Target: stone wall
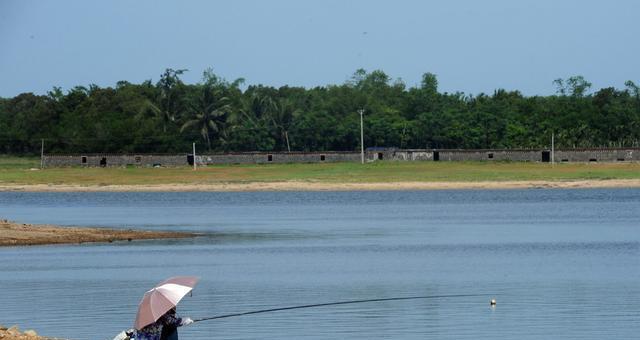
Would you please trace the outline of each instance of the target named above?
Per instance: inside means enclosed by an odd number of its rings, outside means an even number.
[[[555,162],[609,162],[632,161],[640,161],[640,149],[634,148],[630,148],[626,149],[584,149],[562,150],[557,150],[555,153]]]
[[[540,162],[551,162],[551,151],[543,149],[507,149],[485,150],[454,150],[448,149],[436,150],[416,149],[418,150],[393,150],[375,151],[382,154],[383,159],[388,159],[400,161],[414,161],[418,160],[431,161],[517,161]],[[622,148],[618,149],[565,149],[555,150],[555,162],[610,162],[633,161],[640,161],[640,149],[634,148]]]
[[[542,150],[443,150],[434,152],[438,152],[438,157],[440,161],[524,161],[537,162],[542,161]]]
[[[352,152],[278,152],[271,153],[259,152],[244,152],[242,153],[211,154],[196,156],[198,164],[258,164],[281,163],[301,163],[344,162],[351,162],[360,161],[360,153]]]
[[[369,162],[381,160],[404,161],[512,161],[549,162],[551,158],[551,151],[541,149],[477,150],[427,149],[407,149],[380,148],[367,150],[365,154],[365,160]],[[282,163],[305,163],[360,162],[360,152],[243,152],[241,153],[223,153],[200,155],[195,156],[198,165],[217,164],[259,164]],[[44,155],[44,167],[85,166],[89,167],[112,166],[187,166],[193,164],[192,156],[185,154],[164,155],[152,154],[77,154],[73,155]],[[555,151],[555,162],[603,162],[640,161],[640,148],[620,148],[618,149],[561,149]]]
[[[44,167],[86,166],[91,167],[150,166],[165,166],[172,167],[193,165],[192,156],[185,154],[181,155],[125,154],[77,154],[73,155],[44,155]],[[353,162],[360,161],[360,153],[352,152],[302,152],[280,153],[250,152],[235,153],[196,155],[196,161],[198,165],[217,164],[248,164],[293,163]]]
[[[74,155],[44,155],[44,167],[84,166],[88,167],[135,166],[183,166],[188,165],[187,159],[187,155],[171,155],[141,154],[137,155],[133,154],[78,154]]]
[[[392,159],[402,161],[433,161],[434,154],[434,150],[398,150],[392,154]]]
[[[377,151],[378,153],[382,152],[382,158],[387,159],[401,161],[542,161],[542,150],[523,149],[523,150],[516,149],[510,150],[483,150],[435,149],[431,150],[427,149],[396,149],[398,150],[381,151]]]

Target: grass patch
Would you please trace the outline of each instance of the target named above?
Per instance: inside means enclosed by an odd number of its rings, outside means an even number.
[[[407,162],[383,161],[364,164],[354,163],[340,163],[220,165],[201,167],[195,172],[189,167],[165,168],[134,168],[130,167],[114,168],[49,168],[42,170],[30,170],[39,167],[39,158],[21,158],[0,156],[0,184],[25,184],[108,185],[196,184],[302,181],[334,183],[437,182],[521,181],[541,180],[552,181],[600,180],[615,179],[640,179],[640,163],[564,163],[553,166],[547,163],[501,162]]]
[[[40,168],[40,158],[34,157],[17,157],[4,155],[0,155],[0,169],[21,169]]]

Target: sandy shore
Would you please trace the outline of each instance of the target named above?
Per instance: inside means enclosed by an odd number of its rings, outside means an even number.
[[[260,191],[361,191],[384,190],[436,190],[459,189],[515,189],[538,188],[640,188],[640,179],[614,179],[610,180],[544,181],[488,181],[466,182],[389,182],[347,183],[300,181],[268,182],[254,182],[244,183],[240,182],[224,183],[182,184],[136,185],[94,185],[90,186],[76,185],[46,185],[42,184],[34,185],[0,185],[0,191],[45,192],[188,192],[192,191],[207,192],[237,192]]]
[[[103,242],[126,241],[153,239],[186,238],[195,236],[194,234],[177,232],[130,230],[124,230],[101,228],[68,227],[64,227],[49,225],[39,225],[18,223],[5,220],[0,220],[0,246],[16,246],[37,245],[60,244],[70,244],[90,242]]]

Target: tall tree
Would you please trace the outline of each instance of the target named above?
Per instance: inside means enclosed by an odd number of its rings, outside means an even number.
[[[147,100],[142,108],[142,112],[150,112],[162,121],[163,130],[166,134],[168,124],[175,122],[178,115],[182,107],[182,100],[184,97],[184,92],[182,88],[184,85],[179,76],[188,70],[184,69],[174,70],[169,68],[165,70],[157,84],[158,94],[156,98]]]
[[[271,119],[274,125],[278,130],[283,142],[286,142],[287,151],[290,152],[291,151],[289,138],[289,132],[293,124],[295,117],[299,115],[301,111],[295,107],[292,101],[288,99],[280,99],[276,104],[274,109],[271,114]]]
[[[209,151],[211,151],[211,141],[214,136],[220,138],[225,127],[227,118],[231,110],[229,102],[229,98],[225,97],[221,88],[212,83],[206,83],[200,87],[198,98],[192,108],[193,117],[185,122],[182,126],[180,130],[182,132],[190,128],[197,128],[205,142]]]

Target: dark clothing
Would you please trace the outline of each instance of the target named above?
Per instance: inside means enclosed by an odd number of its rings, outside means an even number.
[[[151,324],[146,326],[140,330],[136,331],[134,339],[139,340],[160,340],[163,333],[163,328],[173,328],[174,330],[178,327],[182,325],[182,318],[177,317],[175,314],[166,313],[155,322]],[[175,331],[177,339],[177,330],[176,333]]]
[[[178,331],[176,326],[165,326],[162,328],[162,332],[160,340],[178,340]]]

